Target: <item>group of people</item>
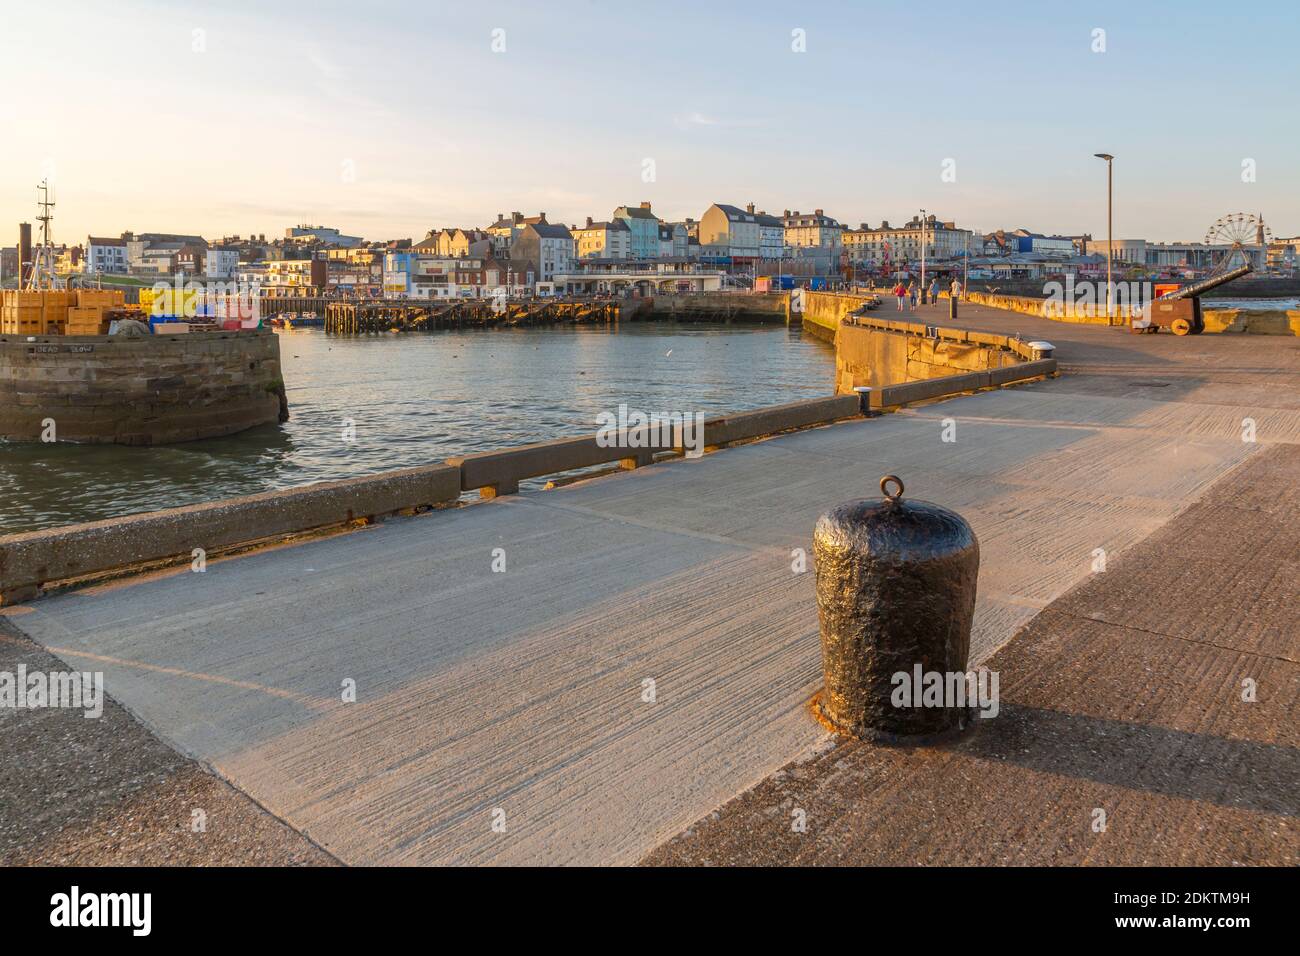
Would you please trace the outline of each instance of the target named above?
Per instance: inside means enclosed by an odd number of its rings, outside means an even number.
[[[906,285],[900,280],[892,291],[897,299],[897,311],[915,310],[918,304],[920,289],[916,281],[912,280]],[[929,300],[932,304],[937,304],[939,293],[939,285],[938,278],[933,278],[927,291]],[[951,297],[958,298],[961,294],[961,282],[954,277],[950,283],[949,292]]]

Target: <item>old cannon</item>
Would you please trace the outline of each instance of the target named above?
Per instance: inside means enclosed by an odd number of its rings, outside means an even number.
[[[1135,321],[1133,326],[1135,330],[1157,331],[1161,328],[1168,328],[1177,335],[1200,334],[1204,329],[1200,297],[1204,293],[1250,273],[1254,270],[1248,260],[1240,266],[1191,284],[1157,298],[1150,304],[1149,311],[1141,324]]]

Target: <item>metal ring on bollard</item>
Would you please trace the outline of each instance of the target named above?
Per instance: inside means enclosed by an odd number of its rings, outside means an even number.
[[[882,493],[891,501],[897,501],[901,499],[904,491],[904,487],[903,483],[899,477],[894,475],[886,475],[880,479],[880,488]],[[897,486],[897,492],[891,495],[887,488],[890,482]]]

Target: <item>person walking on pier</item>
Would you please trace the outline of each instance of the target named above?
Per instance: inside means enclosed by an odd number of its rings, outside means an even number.
[[[910,306],[912,311],[915,311],[917,306],[919,294],[919,289],[915,280],[912,280],[909,284],[908,289],[908,293],[910,300]]]
[[[928,296],[930,304],[935,305],[938,303],[939,289],[937,277],[934,277],[931,282],[928,289]]]
[[[897,299],[897,311],[905,311],[904,303],[907,295],[907,291],[901,280],[899,280],[893,290],[893,292]]]
[[[962,290],[961,282],[954,276],[950,286],[950,296],[954,299],[960,298]]]

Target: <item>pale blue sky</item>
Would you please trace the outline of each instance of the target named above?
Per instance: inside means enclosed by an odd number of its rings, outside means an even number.
[[[48,170],[57,186],[56,239],[123,231],[267,232],[307,219],[373,238],[420,236],[430,227],[484,225],[499,212],[545,210],[553,222],[607,217],[618,204],[649,200],[664,218],[698,217],[711,202],[755,203],[769,211],[819,208],[847,223],[903,220],[920,206],[968,226],[1105,234],[1104,165],[1093,152],[1116,153],[1116,236],[1162,240],[1200,239],[1213,220],[1230,211],[1263,212],[1277,236],[1300,234],[1300,132],[1295,104],[1300,82],[1300,4],[1288,2],[985,2],[622,3],[555,0],[544,3],[198,3],[122,1],[113,3],[8,4],[0,37],[0,244],[12,244],[13,222],[34,215],[34,184]],[[1256,182],[1242,183],[1242,160],[1255,160]],[[955,160],[956,182],[940,181],[944,159]],[[1106,30],[1106,52],[1092,52],[1095,28]],[[806,31],[806,52],[791,51],[795,29]],[[492,30],[504,29],[505,52],[492,52]],[[642,182],[645,159],[654,160],[656,181]]]

